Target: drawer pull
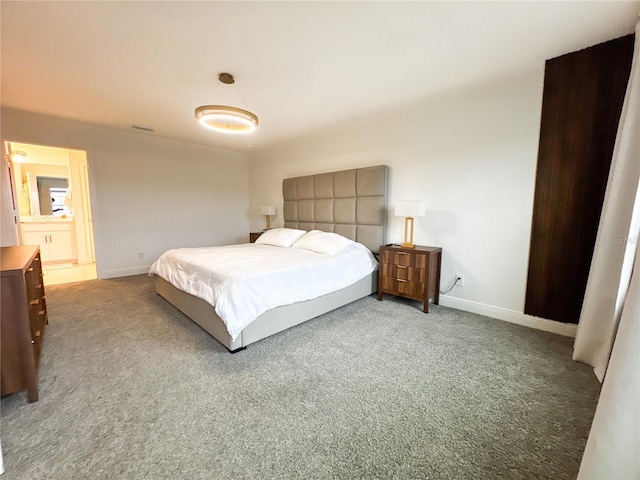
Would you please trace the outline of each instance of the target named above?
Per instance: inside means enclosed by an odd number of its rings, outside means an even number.
[[[41,335],[41,331],[39,330],[35,332],[35,337],[39,337]]]
[[[35,344],[35,341],[33,340],[32,339],[31,344]]]
[[[399,282],[406,283],[407,281],[408,280],[398,279],[396,280]]]
[[[35,269],[32,267],[31,267],[27,269],[27,272],[31,272]]]
[[[406,255],[409,253],[407,252],[396,252],[400,255]]]
[[[36,288],[40,289],[38,288],[42,288],[43,285],[41,284],[39,284],[39,286],[38,284]]]
[[[32,300],[28,303],[31,305],[36,305],[40,302],[39,301],[38,299],[33,299],[35,300]]]
[[[397,265],[397,268],[404,268],[404,269],[408,268],[407,266]]]
[[[38,314],[40,315],[44,315],[45,314],[45,310],[40,310]]]

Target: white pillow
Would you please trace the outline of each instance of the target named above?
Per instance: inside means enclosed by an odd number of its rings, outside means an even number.
[[[287,228],[275,228],[266,231],[256,239],[255,244],[263,244],[282,247],[290,247],[307,232],[302,230]]]
[[[340,235],[335,233],[325,232],[317,230],[312,230],[301,237],[298,241],[293,244],[293,247],[310,250],[321,254],[336,255],[353,245],[355,242]]]

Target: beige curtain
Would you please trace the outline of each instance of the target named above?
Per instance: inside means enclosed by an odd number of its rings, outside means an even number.
[[[640,247],[637,252],[633,275],[612,352],[610,361],[577,479],[640,479]]]
[[[640,22],[636,27],[635,48],[631,73],[619,126],[598,234],[579,325],[574,347],[574,358],[592,365],[599,380],[604,382],[577,479],[640,479],[640,251],[638,241],[640,224]]]
[[[634,215],[640,175],[640,75],[639,68],[640,22],[636,27],[635,47],[632,68],[618,130],[604,202],[590,271],[574,346],[573,359],[592,365],[596,375],[601,382],[604,378],[629,285],[638,236],[638,214]]]

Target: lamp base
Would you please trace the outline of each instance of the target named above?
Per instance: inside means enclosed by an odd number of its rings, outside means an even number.
[[[411,249],[415,248],[415,244],[413,244],[414,219],[413,217],[412,217],[405,217],[404,236],[404,241],[401,246],[403,248],[407,248]]]

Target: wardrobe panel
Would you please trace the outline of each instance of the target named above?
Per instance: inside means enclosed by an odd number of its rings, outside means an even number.
[[[549,60],[545,63],[545,73],[540,137],[534,202],[525,313],[548,319],[570,323],[578,323],[599,222],[618,125],[630,72],[633,52],[634,36],[630,35]]]

